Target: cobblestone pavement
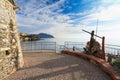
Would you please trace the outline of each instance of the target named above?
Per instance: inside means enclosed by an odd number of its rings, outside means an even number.
[[[77,57],[65,54],[50,53],[46,53],[30,52],[32,53],[28,52],[30,53],[22,53],[24,54],[24,58],[25,64],[23,68],[10,75],[10,76],[3,80],[111,80],[111,78],[105,73],[96,65],[94,65],[91,63],[87,61]]]

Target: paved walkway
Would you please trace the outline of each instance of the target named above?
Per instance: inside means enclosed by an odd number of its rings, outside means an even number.
[[[87,61],[74,56],[69,55],[65,54],[46,53],[39,53],[35,52],[33,53],[24,53],[24,57],[25,63],[24,68],[21,68],[23,69],[17,71],[5,79],[3,80],[110,80],[112,79],[97,66],[92,64]]]

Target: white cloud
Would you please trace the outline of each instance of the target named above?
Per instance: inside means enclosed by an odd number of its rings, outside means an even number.
[[[80,13],[76,14],[79,15],[84,15],[85,12],[86,15],[81,18],[83,19],[79,19],[75,20],[77,21],[82,24],[84,25],[80,28],[82,28],[89,31],[96,30],[97,23],[97,19],[99,19],[98,30],[98,35],[103,36],[107,37],[106,38],[106,43],[119,44],[120,44],[120,37],[118,35],[120,34],[119,29],[120,31],[120,22],[119,24],[120,20],[120,0],[115,0],[117,1],[111,0],[103,0],[101,4],[102,5],[99,5],[97,9],[95,8],[94,7],[91,11],[90,9],[90,12],[86,11],[82,13],[84,14]]]
[[[90,36],[81,31],[81,29],[85,29],[89,31],[95,30],[96,26],[97,18],[99,19],[98,31],[98,35],[103,36],[103,35],[106,36],[108,42],[110,42],[109,39],[113,40],[116,39],[120,42],[118,37],[114,35],[120,34],[119,33],[120,27],[120,23],[114,23],[117,21],[119,22],[120,20],[120,0],[101,0],[101,4],[96,8],[97,7],[94,7],[90,10],[86,10],[83,12],[76,13],[62,14],[60,13],[64,10],[63,9],[59,7],[64,6],[65,6],[64,4],[65,0],[59,0],[59,1],[54,3],[54,4],[47,5],[46,2],[50,0],[40,0],[40,2],[37,0],[30,0],[27,4],[23,4],[24,5],[20,8],[22,9],[20,14],[17,14],[18,24],[21,27],[26,27],[29,29],[36,28],[35,30],[30,33],[37,33],[44,32],[52,34],[56,37],[63,37],[80,38],[85,39],[87,40]],[[24,0],[19,0],[18,2],[22,4],[23,2],[22,1]],[[76,17],[75,19],[71,19],[74,17]],[[40,5],[35,5],[33,4],[38,4]],[[84,2],[84,4],[86,0],[85,1]]]
[[[102,0],[101,6],[100,4],[97,9],[95,8],[94,8],[91,10],[88,11],[90,12],[86,11],[82,13],[78,13],[77,15],[81,14],[82,15],[87,14],[81,18],[83,19],[82,20],[78,18],[77,21],[78,21],[84,24],[85,25],[87,25],[94,22],[97,22],[97,19],[99,19],[99,21],[105,21],[103,22],[110,21],[112,22],[112,20],[114,24],[115,21],[120,21],[120,14],[119,16],[120,13],[120,0],[112,1],[114,0]],[[111,2],[111,4],[108,5],[107,3],[110,3]],[[119,4],[117,3],[118,1],[119,3]],[[112,3],[113,2],[113,5]],[[107,6],[104,6],[105,5]]]
[[[120,5],[112,5],[106,8],[104,7],[100,7],[99,9],[99,13],[98,11],[96,14],[89,15],[92,17],[97,17],[102,21],[111,20],[115,20],[120,18],[120,14],[119,16],[120,12]]]
[[[70,18],[66,15],[63,15],[58,12],[62,11],[62,9],[60,9],[60,4],[61,6],[64,2],[64,0],[61,0],[53,4],[49,5],[43,4],[43,2],[45,3],[45,1],[43,1],[41,4],[40,2],[40,6],[42,3],[42,7],[37,8],[39,9],[33,8],[33,6],[34,4],[36,0],[34,1],[32,1],[25,5],[26,6],[22,8],[24,9],[20,12],[22,12],[27,16],[22,16],[18,14],[19,18],[18,19],[20,18],[24,20],[25,22],[23,23],[27,22],[25,23],[28,24],[29,22],[28,21],[26,22],[26,17],[28,19],[29,19],[30,23],[31,23],[32,21],[35,25],[34,21],[36,21],[37,24],[39,20],[39,23],[43,24],[48,23],[52,23],[50,24],[57,23],[62,23],[66,21],[71,22],[71,20],[69,21]],[[55,12],[53,11],[56,10]]]
[[[30,4],[32,6],[35,1],[30,2],[24,6],[28,6],[23,10],[21,11],[23,12],[27,15],[25,16],[19,15],[19,14],[17,15],[18,21],[18,25],[22,27],[27,27],[31,28],[38,27],[38,29],[37,30],[32,32],[33,33],[47,32],[52,34],[56,36],[62,37],[64,37],[60,35],[63,34],[63,35],[71,33],[71,34],[77,30],[79,29],[77,28],[73,28],[73,25],[69,23],[74,22],[70,17],[69,15],[58,13],[63,10],[59,7],[62,7],[60,6],[64,4],[64,0],[59,0],[59,1],[53,4],[49,5],[44,4],[44,5],[42,4],[43,7],[36,10],[35,11],[33,7],[31,10]],[[47,27],[48,25],[49,29],[44,29],[42,28]],[[30,13],[30,11],[32,11],[33,9],[34,11]]]
[[[120,2],[120,0],[102,0],[100,1],[104,4],[112,4],[110,3],[115,4],[119,4]]]

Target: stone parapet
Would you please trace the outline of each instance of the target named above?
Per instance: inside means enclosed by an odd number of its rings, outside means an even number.
[[[91,55],[88,55],[81,52],[72,51],[68,50],[62,50],[62,53],[69,54],[81,57],[82,58],[88,60],[93,63],[98,65],[99,67],[100,65],[100,69],[101,68],[114,80],[120,80],[120,76],[116,73],[110,64],[104,60]]]

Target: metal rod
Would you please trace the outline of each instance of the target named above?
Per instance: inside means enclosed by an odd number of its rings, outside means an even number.
[[[98,22],[99,20],[97,18],[97,23],[96,30],[96,34],[97,36],[98,28]]]
[[[91,33],[83,29],[81,30],[85,32],[86,32],[90,34],[91,34]],[[102,39],[103,38],[99,36],[94,34],[94,36],[95,36]]]
[[[83,29],[81,30],[90,34],[92,33],[87,31]]]

